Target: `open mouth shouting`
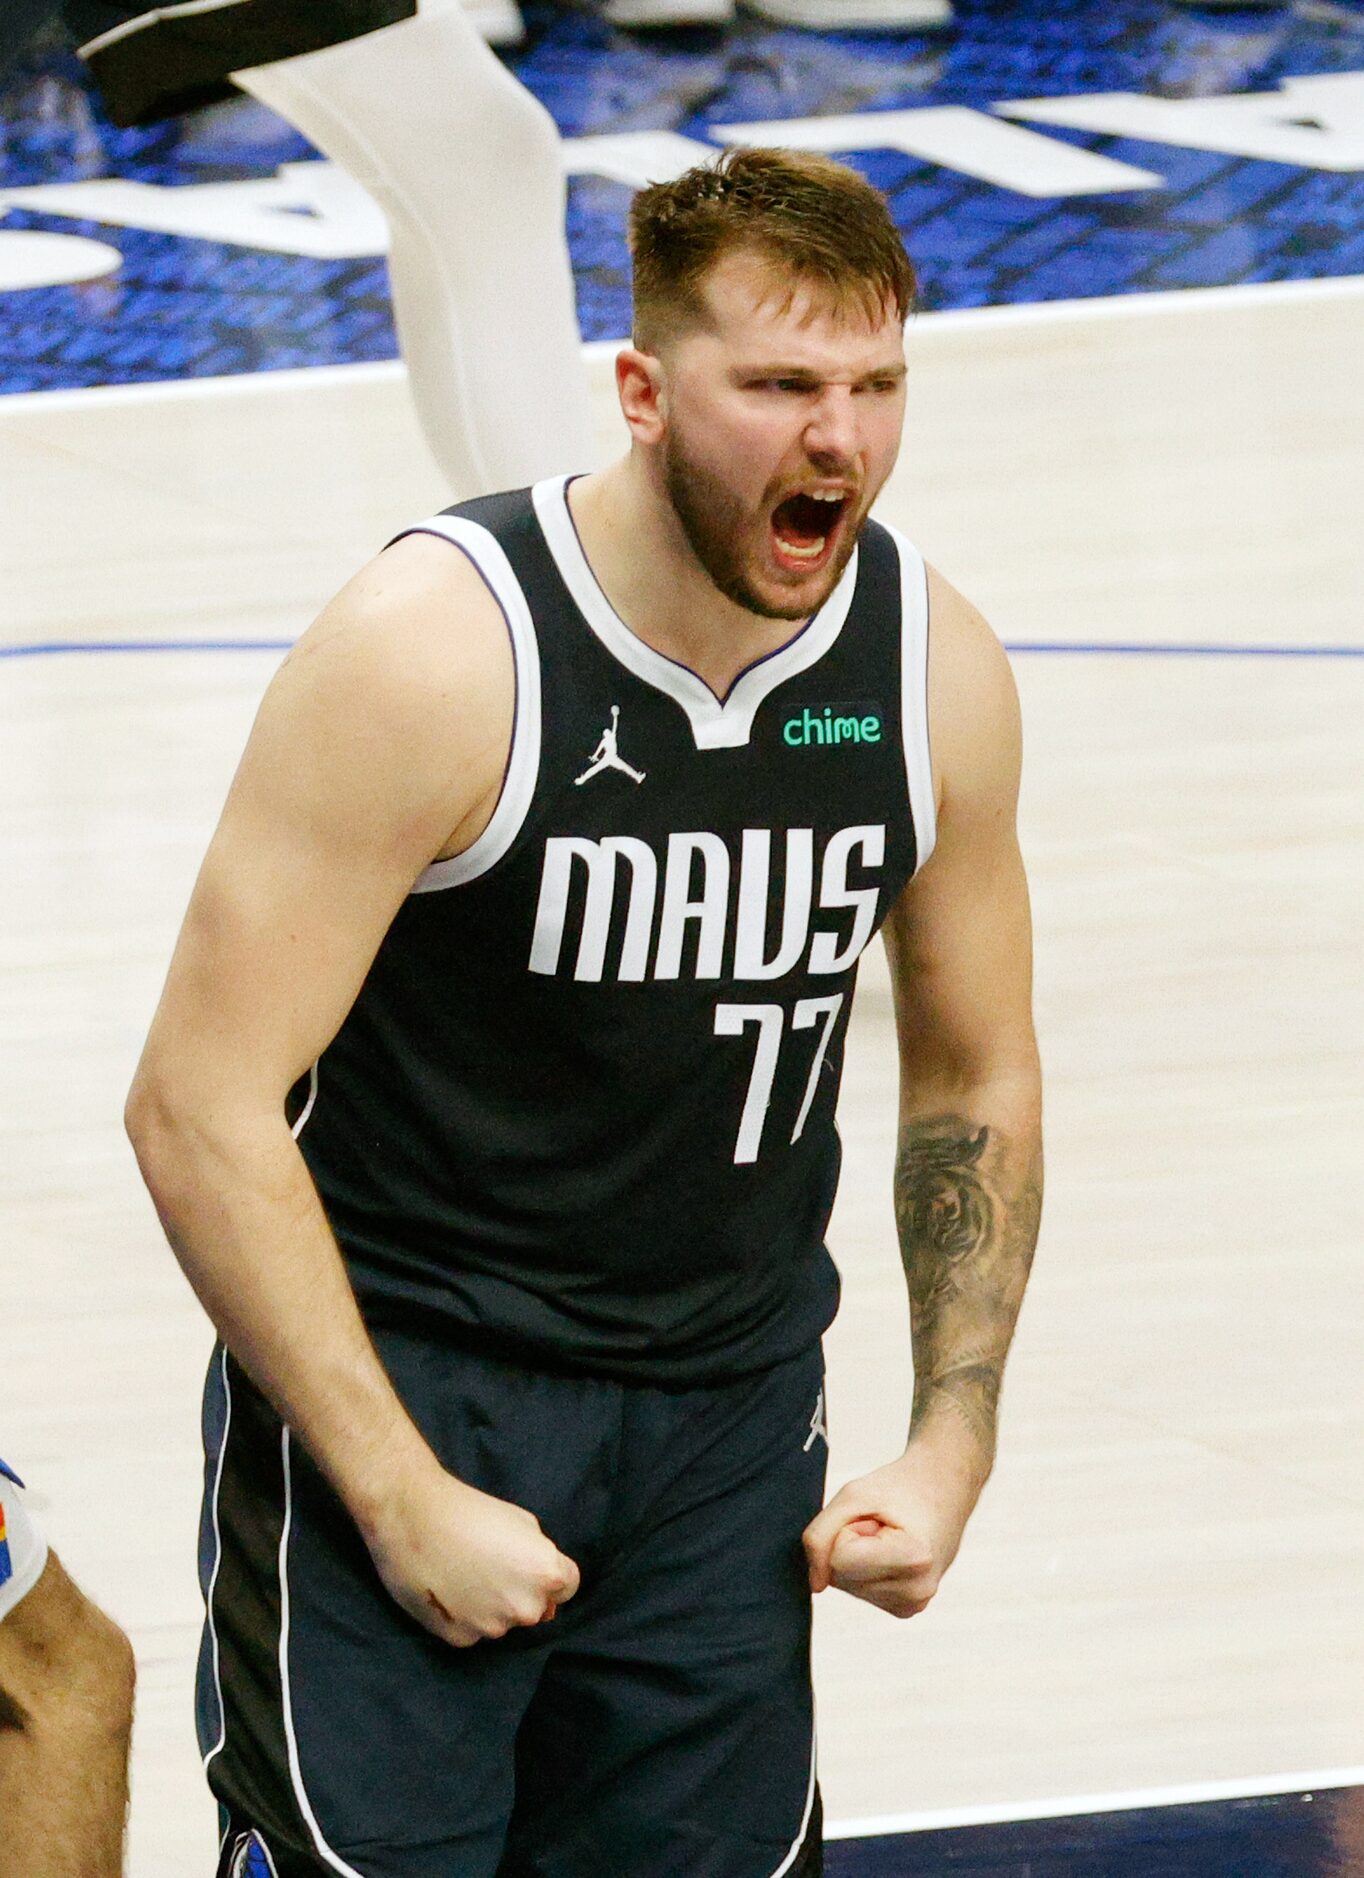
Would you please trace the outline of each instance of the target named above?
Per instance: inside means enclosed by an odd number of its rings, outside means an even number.
[[[850,494],[844,490],[803,490],[786,497],[773,508],[770,524],[773,552],[779,566],[790,571],[805,574],[821,571],[831,558],[852,503]]]

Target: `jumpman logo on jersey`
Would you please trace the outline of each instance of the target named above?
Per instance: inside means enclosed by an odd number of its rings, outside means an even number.
[[[646,773],[637,771],[620,758],[617,747],[620,707],[614,704],[611,708],[611,724],[603,730],[600,742],[593,752],[587,769],[575,779],[575,786],[579,786],[608,768],[620,770],[638,784],[644,782]]]
[[[824,1438],[827,1449],[828,1437],[824,1389],[820,1389],[810,1421],[810,1431],[803,1445],[803,1451],[808,1453],[812,1448],[817,1438]]]

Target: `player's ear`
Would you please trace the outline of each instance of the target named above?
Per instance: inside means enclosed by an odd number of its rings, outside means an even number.
[[[616,357],[616,380],[620,406],[633,439],[643,444],[657,444],[666,430],[666,405],[663,364],[659,358],[634,346],[626,346]]]

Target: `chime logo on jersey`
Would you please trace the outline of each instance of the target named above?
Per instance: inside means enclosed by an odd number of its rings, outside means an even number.
[[[772,890],[774,832],[767,829],[744,829],[737,861],[720,835],[704,831],[671,833],[662,855],[638,836],[611,836],[596,840],[571,836],[547,838],[529,964],[531,973],[557,976],[566,957],[565,939],[577,938],[572,977],[583,982],[704,979],[775,980],[801,969],[814,975],[843,973],[855,962],[875,930],[887,830],[883,824],[848,827],[831,835],[817,855],[813,829],[785,829],[780,894]]]
[[[227,1878],[278,1878],[276,1868],[269,1852],[259,1834],[254,1830],[237,1841]]]
[[[851,744],[877,744],[882,738],[882,720],[879,711],[867,704],[829,704],[812,710],[807,707],[784,723],[782,729],[782,741],[791,748]]]

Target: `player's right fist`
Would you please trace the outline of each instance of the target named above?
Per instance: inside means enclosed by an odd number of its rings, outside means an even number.
[[[486,1494],[438,1469],[398,1489],[364,1535],[375,1565],[389,1593],[416,1620],[454,1647],[465,1647],[552,1619],[559,1606],[577,1593],[580,1580],[577,1566],[554,1545],[531,1512]]]

